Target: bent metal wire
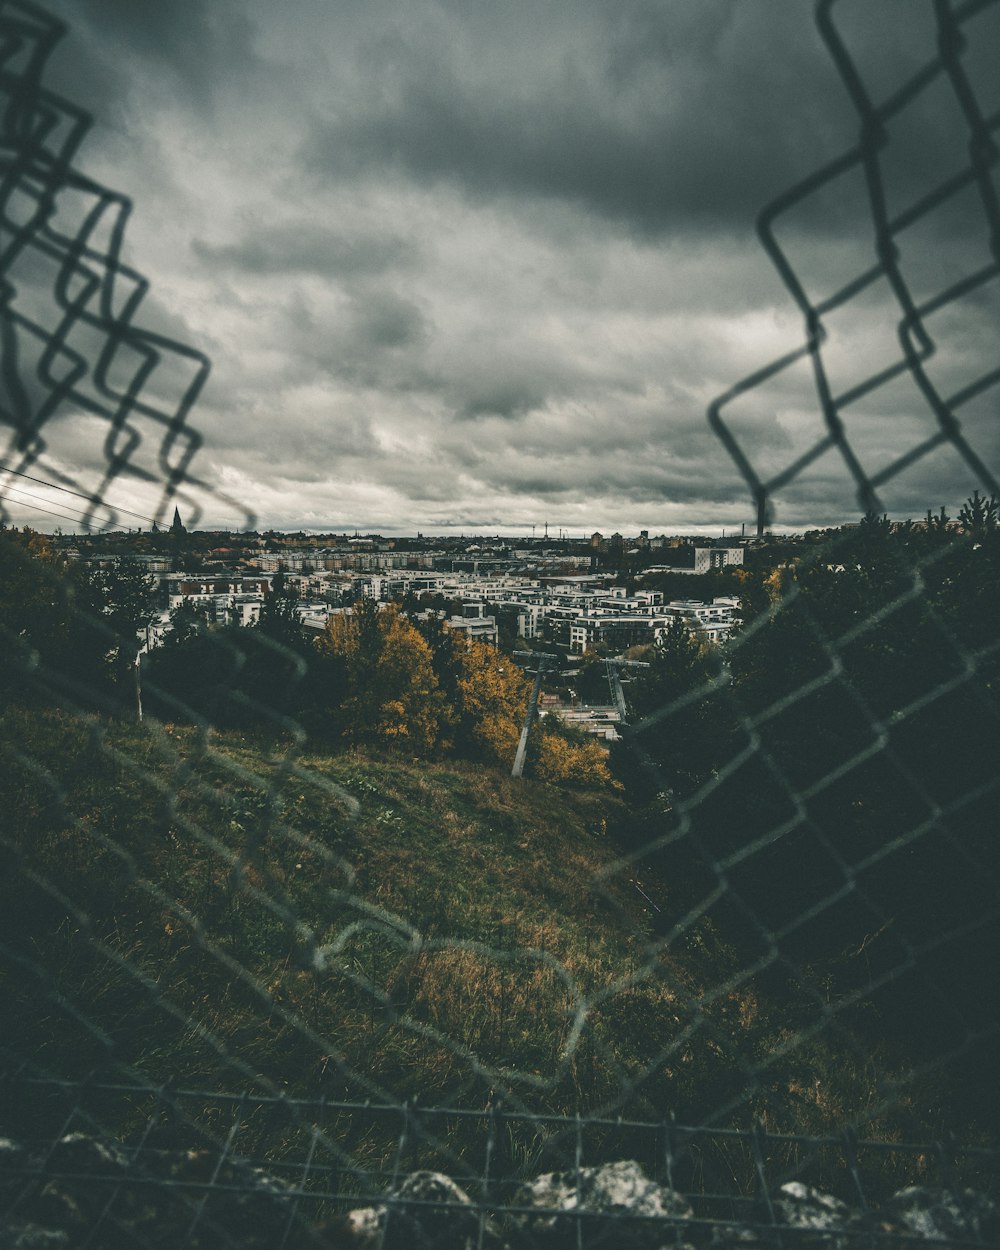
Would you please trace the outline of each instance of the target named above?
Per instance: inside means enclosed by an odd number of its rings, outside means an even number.
[[[5,943],[0,954],[40,995],[107,1050],[107,1066],[86,1080],[71,1079],[38,1055],[0,1041],[0,1133],[5,1108],[45,1108],[24,1154],[0,1152],[0,1197],[9,1220],[29,1208],[46,1182],[87,1179],[101,1200],[88,1245],[130,1237],[119,1211],[128,1192],[163,1192],[181,1204],[173,1245],[246,1244],[212,1202],[266,1190],[266,1174],[280,1181],[281,1245],[295,1245],[323,1210],[375,1201],[412,1166],[438,1166],[468,1188],[479,1216],[510,1208],[516,1178],[548,1169],[578,1170],[627,1147],[652,1174],[696,1197],[695,1223],[705,1233],[779,1226],[768,1196],[822,1156],[849,1172],[861,1207],[870,1201],[869,1174],[887,1154],[908,1155],[939,1183],[950,1183],[961,1160],[996,1168],[997,1151],[973,1143],[858,1140],[849,1121],[839,1136],[790,1136],[726,1124],[730,1103],[701,1126],[622,1116],[631,1086],[624,1080],[620,1102],[582,1116],[546,1115],[529,1106],[526,1084],[398,1006],[385,986],[359,966],[346,973],[375,1011],[393,1014],[403,1029],[453,1051],[457,1064],[494,1090],[488,1106],[419,1105],[344,1060],[322,1022],[284,1004],[218,940],[206,918],[183,908],[114,835],[73,817],[45,761],[20,754],[19,763],[33,772],[75,832],[126,865],[136,888],[188,927],[200,949],[223,966],[260,1014],[342,1077],[354,1098],[292,1097],[244,1061],[237,1046],[175,1005],[147,968],[98,937],[86,909],[24,861],[19,871],[76,922],[78,941],[90,943],[162,1019],[192,1031],[228,1073],[228,1088],[178,1087],[123,1062],[83,997],[71,1000],[54,987],[51,970]],[[985,491],[1000,493],[996,476],[962,431],[961,408],[1000,384],[1000,369],[986,369],[953,393],[941,394],[925,367],[934,349],[930,316],[999,277],[1000,214],[993,184],[999,114],[984,115],[963,64],[964,41],[995,0],[931,3],[938,38],[921,69],[880,104],[874,101],[838,27],[836,0],[819,0],[815,20],[858,116],[858,142],[769,205],[760,216],[759,235],[804,321],[803,342],[733,386],[710,406],[709,421],[743,475],[765,529],[780,493],[826,453],[842,457],[863,510],[879,507],[878,489],[944,444],[954,447]],[[44,87],[45,61],[65,30],[33,3],[0,2],[0,228],[0,344],[3,352],[0,424],[8,431],[2,466],[39,475],[80,493],[92,528],[111,528],[120,516],[106,499],[114,484],[131,479],[158,490],[157,520],[180,498],[194,507],[210,488],[192,471],[201,438],[188,422],[210,367],[205,355],[135,324],[148,284],[120,258],[131,202],[87,178],[76,165],[91,119]],[[590,1017],[611,994],[588,996],[551,951],[529,949],[503,931],[461,941],[424,938],[407,920],[353,894],[351,869],[316,838],[310,848],[342,885],[330,893],[351,923],[325,942],[304,926],[276,877],[264,869],[242,886],[275,922],[297,937],[302,974],[318,981],[351,936],[370,932],[406,953],[465,948],[508,968],[527,956],[563,982],[573,1011],[560,1071],[576,1062]],[[816,302],[778,240],[784,216],[852,170],[863,174],[871,213],[871,262]],[[930,169],[927,189],[913,204],[889,216],[881,171],[889,122],[941,82],[949,84],[969,128],[966,168],[938,182]],[[979,198],[993,259],[974,273],[920,301],[907,288],[896,244],[907,229],[971,188]],[[774,472],[755,467],[730,408],[803,360],[812,367],[822,431],[811,448]],[[899,356],[844,392],[834,393],[826,369],[824,319],[884,279],[899,308]],[[883,467],[872,471],[849,440],[849,406],[905,375],[911,379],[938,428]],[[804,788],[762,746],[760,727],[809,692],[804,688],[741,720],[750,752],[762,756],[801,823],[814,796],[878,752],[907,772],[871,708],[859,707],[876,732],[875,745]],[[701,847],[712,881],[701,910],[723,895],[746,912],[766,951],[709,993],[720,1000],[773,961],[780,938],[739,894],[731,869],[759,848],[748,843],[723,856]],[[285,778],[324,788],[347,822],[357,817],[358,801],[300,762],[302,731],[273,772],[254,771],[216,753],[205,733],[199,758],[258,789],[273,792]],[[48,459],[59,415],[88,414],[102,429],[101,474],[89,485]],[[691,1002],[679,1038],[666,1040],[648,1066],[672,1062],[692,1037],[700,1046],[722,1045],[701,999]],[[742,755],[676,809],[660,843],[699,837],[694,816],[743,760]],[[130,1126],[123,1157],[106,1167],[59,1152],[66,1135],[80,1130],[97,1142],[113,1140],[122,1121]],[[631,746],[656,778],[656,746],[684,701],[662,707],[632,729]],[[168,811],[173,796],[139,761],[121,753],[95,725],[92,744],[133,782],[157,789]],[[208,830],[189,820],[184,831],[222,871],[240,874],[246,866]],[[833,907],[846,888],[858,889],[858,870],[816,828],[839,872],[818,907]],[[818,1032],[838,1032],[837,1014],[818,995],[813,1018],[784,1046],[786,1054]],[[820,640],[831,660],[825,682],[839,682],[851,636]],[[961,852],[956,826],[969,794],[935,816]],[[648,962],[622,971],[616,990],[654,975],[655,951]],[[970,1037],[957,1037],[952,1048],[927,1064],[960,1063]],[[29,254],[48,263],[49,284],[40,286],[24,262]],[[168,365],[188,369],[179,391],[157,381]],[[99,348],[85,351],[73,338],[81,326],[98,335]],[[174,750],[168,729],[150,728],[165,757]],[[473,1129],[461,1151],[450,1143],[458,1123]],[[991,647],[965,657],[971,679]],[[923,835],[918,824],[897,839],[899,851]],[[694,914],[681,918],[666,942],[691,930]],[[391,1144],[380,1153],[370,1150],[372,1134]],[[777,842],[788,830],[776,825],[763,839]],[[608,875],[632,871],[626,857]],[[0,480],[0,509],[11,484]]]
[[[802,344],[752,372],[711,403],[707,419],[738,467],[756,503],[758,534],[771,521],[775,496],[830,451],[839,454],[853,479],[860,512],[881,511],[878,489],[945,444],[952,446],[987,493],[1000,494],[999,478],[964,434],[959,415],[963,407],[1000,384],[1000,367],[988,368],[952,393],[942,394],[925,366],[937,349],[929,320],[997,279],[1000,274],[1000,203],[994,183],[1000,110],[984,114],[962,60],[967,41],[979,38],[977,22],[994,5],[993,0],[934,3],[937,43],[927,49],[927,62],[879,103],[873,101],[836,22],[838,0],[820,0],[816,9],[817,26],[857,115],[858,142],[801,180],[763,209],[756,224],[760,240],[801,316],[804,331]],[[836,191],[858,170],[862,174],[872,223],[867,263],[819,301],[812,299],[780,240],[782,222],[825,192]],[[724,416],[736,400],[780,380],[780,375],[806,359],[810,363],[823,430],[811,447],[765,478],[739,440],[739,419]],[[891,215],[882,162],[891,145],[891,125],[918,108],[942,81],[947,84],[968,129],[964,168],[943,175],[931,167],[918,197]],[[917,301],[906,282],[906,233],[922,220],[932,218],[971,190],[975,193],[982,213],[982,236],[987,263]],[[834,391],[825,359],[826,319],[839,310],[851,311],[852,303],[876,283],[886,282],[897,305],[899,356],[843,391]],[[850,412],[861,401],[903,376],[913,379],[912,399],[927,407],[936,429],[878,470],[868,470],[848,434]]]
[[[195,523],[202,510],[198,499],[210,489],[192,474],[192,462],[203,440],[187,421],[209,374],[209,361],[202,352],[144,328],[138,320],[149,283],[121,259],[132,203],[127,197],[100,185],[77,169],[76,160],[92,121],[79,107],[46,89],[43,79],[47,59],[65,32],[64,25],[34,4],[4,2],[0,7],[0,348],[0,432],[7,431],[0,468],[22,472],[32,470],[78,493],[88,502],[82,520],[86,528],[107,529],[122,522],[108,496],[118,480],[140,483],[156,498],[155,519],[163,522],[178,499],[185,502]],[[85,415],[97,421],[102,441],[95,482],[87,485],[59,467],[58,419]],[[20,480],[0,474],[0,519],[9,517],[5,502]],[[252,528],[252,513],[229,499],[247,528]]]

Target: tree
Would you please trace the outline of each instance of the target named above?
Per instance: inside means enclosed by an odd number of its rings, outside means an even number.
[[[674,618],[660,634],[651,651],[648,670],[636,670],[638,675],[630,687],[630,700],[634,714],[640,717],[647,715],[656,708],[673,701],[707,681],[715,667],[706,646],[694,637],[688,625],[679,618]]]
[[[447,709],[447,729],[450,737],[457,721],[461,702],[461,694],[458,683],[461,671],[461,651],[466,645],[465,637],[450,629],[443,618],[435,612],[412,622],[427,643],[430,650],[431,665]]]
[[[610,784],[612,778],[608,763],[608,752],[595,737],[568,725],[557,716],[549,714],[542,721],[532,762],[532,775],[538,779],[556,784],[589,788]]]
[[[8,660],[1,683],[18,696],[51,699],[67,695],[77,704],[130,712],[135,706],[135,662],[139,647],[138,630],[150,619],[151,589],[143,573],[126,560],[94,573],[60,556],[45,537],[26,529],[0,533],[0,636],[7,644],[3,649]]]
[[[574,688],[581,702],[596,705],[610,705],[612,700],[607,668],[601,656],[591,649],[581,657],[578,674],[574,680]]]
[[[229,701],[229,696],[241,685],[245,670],[245,654],[240,647],[241,636],[250,632],[233,628],[216,628],[208,626],[194,604],[185,599],[171,614],[173,628],[143,662],[143,707],[163,720],[173,721],[195,719],[221,728],[244,723]]]
[[[28,697],[46,682],[46,669],[56,672],[64,669],[72,653],[74,593],[67,566],[57,558],[46,538],[26,528],[22,531],[0,529],[0,651],[4,659],[0,675],[0,690],[7,696]]]
[[[990,526],[990,501],[972,496],[959,520],[976,542],[958,542],[943,513],[930,529],[891,527],[882,516],[869,516],[811,562],[805,559],[769,578],[772,604],[725,654],[731,685],[699,696],[697,658],[686,654],[680,639],[663,639],[675,662],[651,669],[646,698],[676,709],[635,736],[656,769],[648,788],[644,770],[626,777],[633,805],[654,792],[647,809],[633,806],[625,835],[641,846],[662,839],[651,860],[676,887],[675,909],[696,905],[723,872],[727,894],[740,905],[717,910],[721,935],[733,943],[754,942],[765,931],[787,967],[818,977],[829,1000],[857,998],[884,1036],[919,1060],[954,1042],[955,1020],[984,1037],[998,1020],[995,999],[986,1004],[982,991],[1000,955],[1000,930],[995,922],[995,764],[1000,748],[1000,670],[996,657],[996,612],[1000,597],[1000,532]],[[664,791],[684,800],[684,837],[664,839],[672,816]],[[992,1061],[984,1046],[978,1086],[988,1084]]]
[[[973,495],[966,500],[959,513],[959,521],[964,532],[976,538],[980,538],[997,528],[1000,502],[993,494],[987,498],[980,496],[977,488]]]
[[[519,612],[518,608],[507,604],[495,603],[485,603],[483,607],[484,615],[493,616],[497,623],[498,639],[499,648],[503,651],[509,653],[517,649],[523,642],[518,633],[518,620]]]
[[[206,626],[205,613],[196,602],[185,597],[170,613],[170,629],[165,636],[163,645],[170,648],[178,648],[186,645],[203,632]]]
[[[284,574],[279,572],[274,579],[269,592],[264,595],[256,628],[271,641],[295,651],[302,651],[303,635],[297,597],[287,586]]]
[[[372,600],[363,600],[351,615],[341,614],[332,617],[316,646],[321,655],[340,657],[346,662],[347,694],[341,709],[341,731],[348,739],[406,746],[422,754],[434,750],[448,721],[446,705],[433,670],[430,646],[411,622],[392,604],[381,610]]]
[[[489,645],[470,639],[465,647],[456,648],[459,666],[458,689],[458,740],[465,749],[491,761],[508,765],[513,763],[530,692],[530,683],[513,661]]]
[[[139,564],[124,558],[119,558],[111,564],[94,572],[90,578],[95,626],[104,636],[106,644],[105,659],[113,695],[122,712],[129,717],[136,715],[137,683],[136,663],[140,647],[140,632],[152,621],[154,593],[149,577]]]

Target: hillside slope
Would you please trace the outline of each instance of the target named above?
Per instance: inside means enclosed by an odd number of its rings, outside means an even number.
[[[888,1119],[877,1093],[886,1072],[877,1055],[834,1057],[844,1039],[814,1030],[799,1034],[791,1017],[771,1011],[705,922],[689,920],[671,941],[651,938],[650,907],[606,831],[619,803],[609,792],[582,793],[510,778],[479,766],[357,754],[315,757],[284,740],[260,741],[154,724],[138,727],[62,713],[8,711],[2,719],[0,926],[11,1025],[2,1042],[6,1062],[61,1081],[118,1081],[158,1088],[167,1082],[204,1089],[480,1108],[502,1099],[510,1109],[571,1114],[603,1110],[654,1119],[747,1124],[756,1115],[777,1131],[833,1132],[852,1116],[864,1131],[894,1137],[912,1126],[913,1091],[895,1089]],[[125,1135],[142,1121],[129,1100],[102,1113],[104,1124]],[[669,883],[643,881],[661,909],[670,909]],[[388,1151],[388,1140],[353,1144],[356,1151]],[[24,1113],[36,1121],[44,1109],[37,1100]]]

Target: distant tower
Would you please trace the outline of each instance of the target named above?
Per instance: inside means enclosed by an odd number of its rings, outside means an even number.
[[[178,536],[182,536],[186,534],[186,530],[181,520],[178,507],[175,506],[174,516],[169,531],[172,535]]]

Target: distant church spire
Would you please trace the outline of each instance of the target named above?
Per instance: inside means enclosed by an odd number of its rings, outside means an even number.
[[[181,520],[178,507],[175,506],[173,520],[170,529],[170,534],[182,535],[187,532]]]

